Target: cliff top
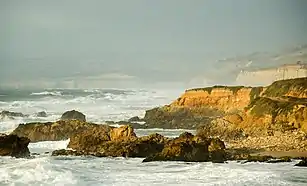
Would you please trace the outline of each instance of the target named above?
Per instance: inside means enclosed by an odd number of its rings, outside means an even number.
[[[184,92],[197,91],[206,91],[210,94],[214,88],[215,89],[219,88],[222,89],[227,89],[233,91],[235,93],[239,90],[243,88],[252,88],[252,87],[236,86],[228,86],[220,85],[216,85],[211,87],[197,88],[189,89]]]

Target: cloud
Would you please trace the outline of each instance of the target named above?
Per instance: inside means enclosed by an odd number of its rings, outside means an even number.
[[[137,77],[125,74],[119,73],[108,73],[104,74],[95,76],[88,76],[84,79],[89,80],[132,80],[137,79]]]

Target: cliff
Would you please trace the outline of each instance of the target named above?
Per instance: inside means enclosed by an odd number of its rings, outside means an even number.
[[[218,86],[203,88],[192,89],[185,91],[183,95],[169,105],[153,109],[146,111],[144,119],[148,128],[149,127],[176,128],[200,128],[207,131],[209,135],[215,134],[221,136],[233,138],[242,137],[249,135],[274,135],[274,133],[282,132],[292,130],[297,130],[307,132],[307,78],[292,79],[277,81],[266,87],[246,87],[240,86],[234,87],[222,86]]]
[[[263,93],[264,89],[263,87],[246,87],[240,86],[236,87],[218,86],[213,86],[215,87],[200,88],[188,90],[179,98],[170,105],[172,107],[204,107],[204,106],[220,110],[224,112],[231,112],[235,111],[242,110],[249,104],[251,100],[253,100],[258,97]]]

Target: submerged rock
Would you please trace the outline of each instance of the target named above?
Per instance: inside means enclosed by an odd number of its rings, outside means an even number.
[[[305,158],[303,159],[298,163],[294,165],[296,166],[305,167],[307,167],[307,158]]]
[[[16,135],[7,135],[1,134],[0,137],[0,156],[4,156],[23,157],[28,157],[30,154],[28,147],[28,145],[30,141],[28,138],[23,137],[19,137]]]
[[[131,118],[127,121],[130,122],[144,122],[144,119],[139,118],[138,116],[135,116]]]
[[[0,113],[0,114],[2,118],[5,117],[13,118],[16,117],[26,117],[29,115],[24,115],[23,113],[19,112],[15,112],[5,111],[5,110]]]
[[[61,117],[61,120],[77,120],[85,122],[86,120],[86,116],[82,113],[78,111],[74,110],[69,111],[65,112]]]
[[[42,112],[39,112],[35,115],[38,117],[47,117],[47,113],[44,111],[40,111]]]

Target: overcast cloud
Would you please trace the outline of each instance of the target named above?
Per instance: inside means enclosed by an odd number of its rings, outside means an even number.
[[[58,79],[70,77],[90,76],[113,77],[117,80],[130,79],[139,79],[144,82],[167,81],[183,81],[193,77],[206,76],[214,66],[217,59],[249,54],[255,52],[274,52],[288,47],[307,44],[307,1],[302,0],[192,0],[85,0],[0,0],[0,83],[14,82],[32,79]]]

